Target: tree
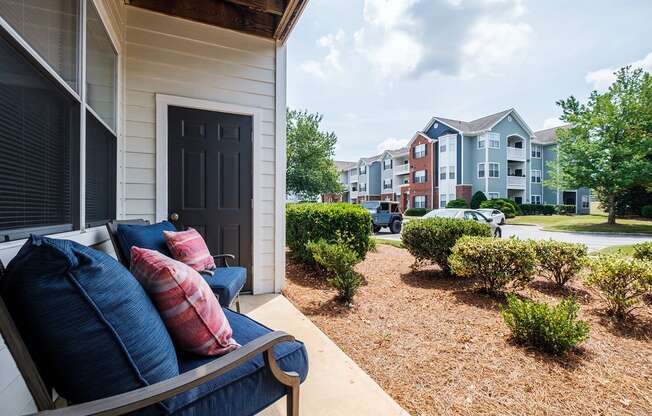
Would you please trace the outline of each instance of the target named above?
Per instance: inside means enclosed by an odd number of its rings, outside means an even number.
[[[486,201],[487,199],[483,191],[476,191],[473,195],[471,200],[471,204],[470,204],[472,209],[478,209],[483,201]]]
[[[301,111],[287,109],[287,171],[286,175],[287,191],[295,194],[303,199],[313,199],[321,194],[342,192],[343,188],[338,179],[339,174],[333,162],[334,148],[338,137],[332,132],[324,132],[319,129],[323,116],[317,113],[311,114],[305,110]]]
[[[652,76],[640,69],[625,67],[615,73],[617,79],[604,94],[593,90],[586,104],[582,104],[573,96],[557,102],[563,112],[560,119],[570,124],[570,129],[558,129],[558,160],[549,163],[552,178],[546,181],[547,186],[570,189],[588,187],[595,190],[601,202],[608,212],[608,224],[616,224],[616,203],[619,196],[633,187],[649,183],[652,172],[652,161],[649,157],[652,150]]]

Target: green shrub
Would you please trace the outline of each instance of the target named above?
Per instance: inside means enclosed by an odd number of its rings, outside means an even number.
[[[491,229],[487,224],[483,224],[473,221],[461,220],[446,218],[428,218],[426,219],[407,222],[403,227],[401,238],[404,247],[416,258],[417,262],[428,261],[438,264],[445,273],[449,272],[448,258],[453,247],[459,238],[466,235],[491,237]]]
[[[458,276],[479,279],[483,284],[484,289],[490,292],[494,292],[510,284],[517,286],[523,286],[533,280],[536,262],[534,250],[530,242],[516,239],[499,239],[487,237],[474,237],[466,236],[459,239],[453,248],[449,261],[452,273]]]
[[[549,204],[545,204],[541,205],[541,213],[544,215],[553,215],[557,213],[557,206]]]
[[[541,240],[533,243],[539,268],[544,277],[560,286],[564,285],[578,274],[586,263],[587,249],[584,244],[569,243],[550,240]]]
[[[472,209],[478,209],[483,201],[486,201],[487,199],[486,195],[481,191],[476,191],[473,195],[471,200],[471,204],[470,205]]]
[[[501,211],[505,214],[506,218],[513,218],[519,213],[518,209],[516,205],[513,201],[506,199],[498,198],[496,199],[486,200],[480,204],[480,208],[486,208],[497,209]]]
[[[534,204],[520,204],[519,207],[520,210],[522,215],[535,215],[539,213],[540,211],[539,209],[540,205]]]
[[[327,282],[338,291],[338,297],[347,304],[351,303],[361,283],[361,278],[352,268],[362,260],[350,247],[348,243],[341,240],[331,243],[322,239],[316,242],[311,242],[307,243],[306,247],[313,257],[314,261],[326,270],[328,274]]]
[[[465,199],[456,199],[449,201],[446,206],[446,208],[468,208],[469,206]]]
[[[560,204],[556,206],[556,213],[561,214],[559,215],[571,214],[575,214],[576,212],[576,205]]]
[[[633,244],[633,256],[635,259],[648,261],[652,261],[652,242],[642,242],[644,243]]]
[[[560,354],[575,346],[588,338],[589,326],[586,322],[577,319],[579,305],[572,296],[563,300],[557,305],[552,307],[545,303],[540,303],[529,300],[521,300],[511,293],[507,299],[507,306],[501,310],[501,314],[513,337],[517,342],[529,345],[546,352],[556,354]]]
[[[287,245],[293,251],[300,261],[309,264],[313,264],[313,257],[306,247],[307,242],[323,239],[329,241],[341,238],[348,242],[351,249],[363,260],[370,246],[372,228],[371,217],[367,210],[358,205],[343,203],[324,204],[318,203],[306,203],[304,204],[291,204],[286,207],[286,227]]]
[[[424,208],[409,208],[405,210],[404,215],[407,216],[414,216],[419,217],[423,216],[431,210]]]
[[[646,205],[641,208],[641,216],[648,218],[652,218],[652,205]]]
[[[600,292],[607,304],[608,312],[620,318],[626,317],[631,311],[637,307],[642,296],[652,291],[652,266],[649,262],[612,255],[604,255],[593,259],[590,263],[591,272],[587,278],[586,283]]]

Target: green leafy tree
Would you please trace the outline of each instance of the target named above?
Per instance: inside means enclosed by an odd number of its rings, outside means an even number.
[[[585,104],[580,103],[574,96],[556,102],[564,110],[561,119],[570,124],[570,128],[558,130],[558,160],[549,163],[552,178],[546,181],[547,186],[571,189],[587,187],[595,190],[602,204],[608,211],[608,224],[616,224],[616,203],[621,194],[634,186],[649,183],[652,172],[652,160],[649,156],[652,148],[652,76],[640,69],[625,67],[615,73],[617,79],[604,94],[594,90]]]
[[[295,194],[303,199],[313,199],[321,194],[343,192],[342,186],[338,179],[338,173],[333,161],[334,151],[337,140],[336,135],[332,132],[324,132],[319,129],[323,116],[317,113],[311,114],[305,110],[301,111],[287,109],[287,171],[286,175],[287,191]]]

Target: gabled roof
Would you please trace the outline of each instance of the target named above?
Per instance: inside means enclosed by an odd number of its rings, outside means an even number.
[[[369,157],[359,159],[361,160],[357,163],[360,164],[364,163],[367,164],[372,163],[381,159],[382,155],[382,153]]]
[[[430,129],[435,122],[440,122],[454,129],[463,134],[472,135],[476,135],[490,130],[507,116],[511,114],[518,120],[521,125],[530,135],[534,134],[529,127],[520,116],[515,109],[512,108],[473,120],[469,122],[436,116],[431,119],[424,129],[425,132]]]
[[[556,143],[557,139],[557,129],[566,129],[570,128],[570,124],[566,124],[564,125],[555,127],[538,131],[534,133],[536,143],[544,144],[544,145]]]
[[[408,150],[407,146],[397,149],[393,149],[385,150],[382,154],[382,158],[385,158],[386,155],[390,155],[391,157],[395,157],[408,154]]]
[[[356,167],[357,166],[357,162],[343,161],[334,161],[335,166],[338,171],[342,171],[349,170]]]
[[[422,131],[417,131],[412,138],[408,143],[406,147],[407,148],[409,149],[414,141],[419,137],[422,137],[429,141],[429,142],[433,140],[429,137]]]

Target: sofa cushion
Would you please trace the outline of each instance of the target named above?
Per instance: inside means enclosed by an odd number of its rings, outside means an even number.
[[[253,359],[215,379],[177,396],[170,401],[170,409],[174,415],[195,416],[211,414],[220,415],[253,415],[275,402],[286,394],[285,387],[276,380],[265,365],[262,353]],[[280,343],[274,349],[274,354],[282,370],[298,372],[303,383],[308,374],[308,359],[305,347],[300,341]],[[233,329],[235,340],[244,345],[272,331],[270,329],[241,314],[225,309],[225,314]],[[179,371],[183,373],[208,363],[211,359],[183,354],[179,356]]]
[[[164,237],[163,231],[176,231],[175,226],[167,220],[159,223],[149,225],[131,224],[119,224],[116,232],[122,254],[128,265],[130,261],[130,251],[133,246],[159,251],[167,256],[171,256]]]
[[[45,382],[55,388],[59,394],[73,403],[80,403],[129,391],[179,375],[175,349],[164,324],[148,296],[129,271],[111,257],[101,252],[70,241],[31,236],[8,266],[0,287],[1,294]]]
[[[239,347],[232,337],[232,330],[217,299],[204,279],[193,269],[185,264],[170,258],[156,251],[132,246],[131,253],[131,271],[153,300],[176,345],[183,350],[202,355],[219,355],[227,353]]]
[[[211,270],[216,267],[215,262],[201,234],[193,228],[189,228],[188,230],[176,232],[170,231],[164,231],[164,237],[173,258],[191,267],[196,271]]]
[[[214,293],[218,298],[220,304],[225,307],[230,306],[233,300],[243,288],[246,281],[247,273],[245,267],[219,267],[211,271],[202,271],[201,274],[204,278]]]

